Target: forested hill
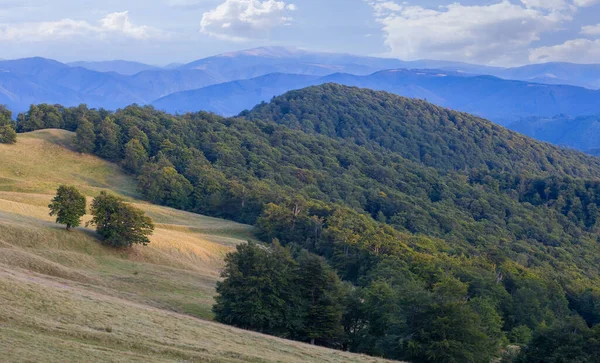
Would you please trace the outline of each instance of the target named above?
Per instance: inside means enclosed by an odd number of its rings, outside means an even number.
[[[256,225],[264,242],[278,241],[297,257],[302,249],[323,256],[347,285],[338,286],[331,274],[323,273],[324,279],[297,280],[288,276],[261,276],[253,282],[288,281],[300,291],[315,291],[309,284],[320,281],[325,285],[309,310],[316,314],[312,328],[306,327],[307,316],[291,319],[285,304],[275,304],[295,298],[288,288],[264,287],[278,296],[242,295],[249,281],[242,281],[226,298],[238,299],[239,304],[220,305],[216,319],[249,329],[358,352],[418,362],[490,362],[508,342],[523,346],[523,362],[593,362],[600,349],[600,242],[600,159],[537,142],[475,117],[384,93],[333,85],[326,85],[292,92],[234,118],[224,118],[204,112],[175,116],[147,107],[131,106],[116,112],[45,105],[33,106],[17,120],[20,133],[43,128],[63,128],[77,132],[76,144],[79,151],[93,153],[118,164],[137,177],[140,193],[148,200],[168,206]],[[291,259],[275,247],[284,264],[295,272]],[[581,347],[566,359],[560,347]]]
[[[249,111],[245,111],[240,115],[251,120],[266,120],[311,134],[318,134],[350,140],[369,149],[387,149],[406,158],[440,170],[464,170],[481,167],[492,170],[523,172],[563,173],[574,176],[600,176],[600,159],[587,156],[571,150],[555,147],[532,139],[475,116],[436,106],[421,100],[404,98],[390,93],[332,84],[327,84],[289,92],[273,99],[270,103],[264,103]]]

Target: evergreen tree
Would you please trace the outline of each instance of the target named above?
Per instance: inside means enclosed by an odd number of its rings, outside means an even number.
[[[82,153],[93,153],[95,148],[95,143],[96,137],[93,124],[84,117],[79,124],[76,130],[76,135],[75,144],[78,151]]]
[[[96,226],[97,233],[101,236],[104,244],[114,247],[129,247],[135,244],[139,244],[146,245],[150,242],[149,237],[152,233],[154,229],[154,225],[151,219],[145,215],[143,211],[125,203],[122,199],[102,191],[99,196],[94,199],[91,208],[91,212],[93,219],[88,223]]]
[[[56,223],[65,224],[68,232],[73,227],[79,226],[81,222],[81,217],[85,215],[86,211],[86,197],[82,194],[73,186],[69,186],[61,185],[58,189],[56,195],[49,206],[51,216],[56,216]]]

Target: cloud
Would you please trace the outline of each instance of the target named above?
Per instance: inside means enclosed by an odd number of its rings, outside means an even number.
[[[575,5],[566,0],[521,0],[522,4],[527,8],[541,9],[552,10],[556,11],[557,10],[565,10],[569,9],[574,10]]]
[[[584,7],[600,4],[600,0],[574,0],[575,5],[576,5],[580,7]]]
[[[175,8],[196,8],[205,3],[207,2],[204,0],[167,0],[167,5],[168,5]]]
[[[598,25],[593,25],[583,26],[581,32],[581,34],[588,35],[600,35],[600,24],[596,24]]]
[[[468,61],[491,64],[512,64],[526,61],[529,46],[541,38],[542,33],[554,31],[559,28],[561,23],[572,19],[572,6],[561,0],[525,0],[519,5],[506,0],[490,5],[479,5],[469,6],[456,3],[434,9],[408,5],[385,0],[366,0],[373,8],[376,20],[381,24],[385,39],[385,44],[389,47],[391,55],[408,60],[427,58]]]
[[[77,37],[92,37],[101,38],[122,37],[139,40],[159,38],[165,37],[167,34],[160,30],[147,26],[136,26],[130,22],[128,11],[111,13],[99,20],[98,24],[94,25],[86,21],[69,19],[63,19],[58,21],[14,24],[0,24],[0,41],[27,41],[31,42],[40,41],[66,39]]]
[[[540,62],[565,62],[588,63],[596,63],[600,62],[600,39],[596,40],[582,39],[575,39],[566,41],[562,44],[551,46],[541,47],[531,50],[529,58],[531,62],[539,63]]]
[[[227,0],[212,10],[204,12],[201,22],[201,32],[213,36],[223,39],[235,41],[243,41],[264,36],[270,30],[275,27],[283,25],[290,24],[292,20],[290,13],[296,10],[296,6],[283,1],[269,0],[262,1],[258,0]]]

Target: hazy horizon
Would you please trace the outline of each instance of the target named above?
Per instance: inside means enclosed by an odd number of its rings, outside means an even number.
[[[408,61],[425,59],[444,60],[496,66],[511,66],[549,62],[600,63],[600,22],[595,15],[600,9],[600,0],[436,0],[405,2],[398,0],[330,0],[326,2],[310,0],[159,0],[150,4],[137,0],[109,0],[101,2],[62,0],[0,0],[0,43],[3,49],[0,58],[15,59],[37,56],[58,60],[62,62],[123,60],[154,64],[185,63],[217,54],[264,46],[282,46],[367,56],[390,57]]]

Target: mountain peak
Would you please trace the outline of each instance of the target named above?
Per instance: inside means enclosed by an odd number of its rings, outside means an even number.
[[[295,47],[271,46],[267,46],[265,47],[261,47],[243,50],[242,51],[230,52],[219,55],[219,57],[227,57],[248,56],[265,57],[278,58],[282,58],[294,56],[300,54],[307,52]]]

